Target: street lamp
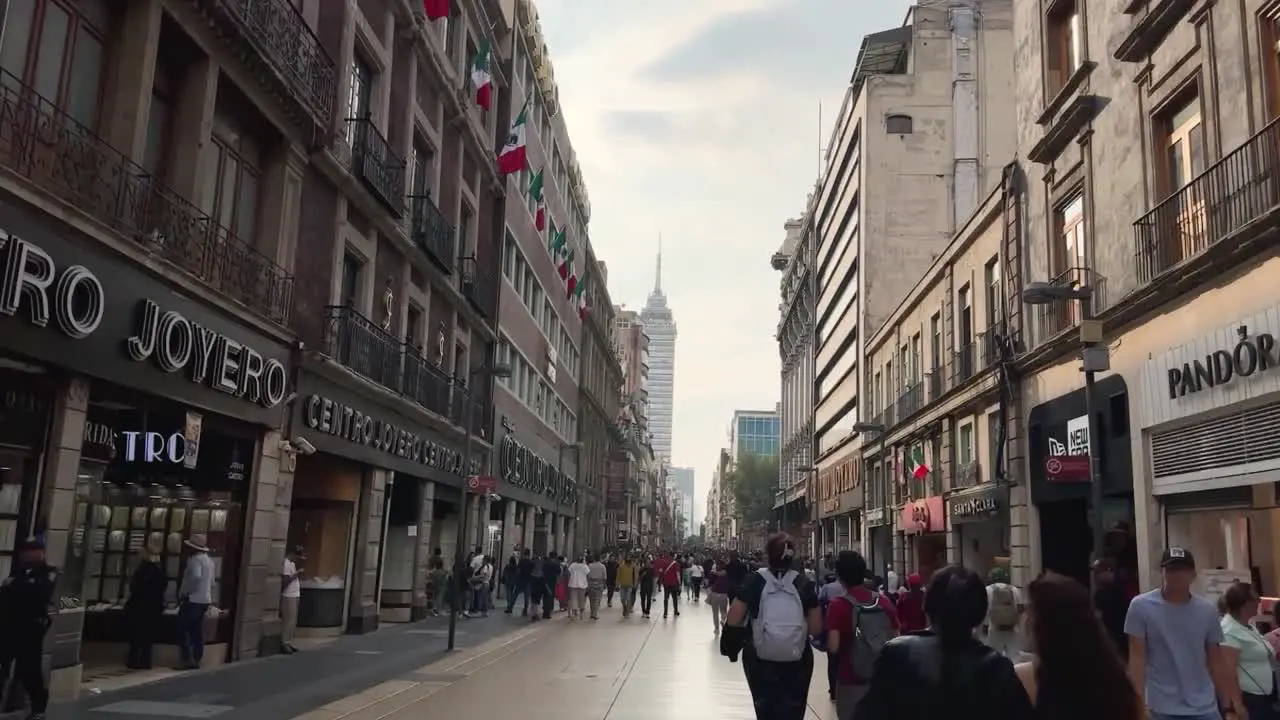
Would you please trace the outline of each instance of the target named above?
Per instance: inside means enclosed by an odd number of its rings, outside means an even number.
[[[1037,281],[1028,283],[1022,293],[1022,300],[1029,305],[1045,305],[1074,301],[1079,303],[1081,316],[1080,327],[1081,357],[1084,374],[1085,409],[1089,434],[1088,451],[1091,497],[1091,518],[1093,534],[1093,552],[1095,559],[1101,557],[1105,536],[1103,524],[1103,490],[1100,464],[1097,445],[1101,440],[1096,414],[1094,410],[1095,372],[1109,370],[1109,357],[1105,347],[1098,347],[1102,340],[1102,327],[1093,317],[1094,287],[1077,281],[1062,283]],[[1093,577],[1096,589],[1096,573]]]
[[[859,434],[874,434],[878,436],[880,445],[878,454],[880,458],[881,478],[885,481],[881,484],[882,496],[879,500],[882,511],[886,506],[889,493],[888,471],[887,426],[880,423],[860,422],[854,424],[851,429],[850,435]],[[864,533],[867,537],[867,545],[864,549],[870,557],[875,544],[870,541],[870,529],[866,527],[866,514],[864,509],[863,519],[864,527]],[[864,492],[863,505],[865,509],[867,504],[866,496]],[[875,558],[872,558],[872,567],[874,567]]]
[[[562,442],[559,447],[557,470],[559,477],[563,478],[563,468],[565,451],[571,449],[579,452],[585,445],[580,441],[574,441],[567,443]],[[574,516],[575,534],[577,519],[580,515],[581,511],[578,505],[582,500],[583,493],[579,492],[575,500]],[[568,543],[568,532],[566,528],[565,532],[566,544]],[[575,462],[575,467],[579,466],[581,462]],[[569,548],[572,555],[573,548]]]
[[[459,524],[455,553],[454,576],[454,596],[451,602],[447,641],[447,650],[451,651],[455,649],[457,624],[460,605],[465,587],[462,569],[465,565],[467,548],[469,511],[468,507],[470,476],[464,478],[462,490],[461,517]],[[472,422],[473,404],[469,399],[464,403],[463,414],[464,444],[463,463],[464,472],[470,473],[472,454]],[[472,368],[468,375],[468,387],[474,387],[477,378],[510,378],[512,373],[511,366],[503,364],[495,364]]]

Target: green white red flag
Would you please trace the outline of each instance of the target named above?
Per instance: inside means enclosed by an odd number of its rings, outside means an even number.
[[[535,206],[534,217],[536,229],[540,232],[546,229],[546,204],[544,194],[544,171],[540,170],[535,174],[530,182],[529,191],[529,197],[535,201]]]
[[[553,225],[550,242],[548,250],[553,260],[558,266],[562,255],[567,250],[567,241],[566,234],[564,229],[555,229]]]
[[[919,444],[912,448],[911,463],[911,477],[916,480],[923,480],[928,476],[931,470],[925,459],[924,446]]]
[[[478,105],[486,111],[491,110],[492,100],[492,75],[490,70],[491,54],[491,46],[488,40],[484,40],[472,62],[471,73],[471,79],[475,92],[475,98]]]
[[[569,247],[562,253],[558,267],[558,272],[561,279],[568,282],[573,271],[573,267],[575,251],[572,247]]]
[[[507,139],[497,157],[497,164],[499,172],[503,176],[513,174],[527,168],[526,124],[527,110],[527,102],[512,125]]]
[[[575,290],[573,296],[578,312],[580,319],[585,320],[588,314],[588,309],[586,303],[585,288],[587,279],[585,271],[582,278],[578,282]]]

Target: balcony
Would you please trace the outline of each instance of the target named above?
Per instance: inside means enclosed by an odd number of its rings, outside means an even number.
[[[490,437],[491,404],[470,394],[465,386],[428,359],[421,349],[400,340],[351,308],[343,306],[327,307],[328,316],[324,339],[324,353],[341,365],[426,409],[459,425],[463,425],[464,408],[471,402],[472,433],[482,438]]]
[[[402,217],[404,213],[406,162],[393,151],[386,139],[369,118],[347,118],[347,138],[351,147],[351,171],[390,211],[397,218]]]
[[[475,256],[468,256],[461,259],[461,290],[468,301],[477,311],[490,320],[496,320],[496,284],[493,273],[484,268],[478,261]]]
[[[430,260],[446,273],[452,273],[455,267],[456,239],[456,229],[445,218],[430,196],[424,195],[412,195],[408,197],[410,209],[410,237],[414,244],[423,251]]]
[[[337,76],[335,64],[311,29],[290,0],[201,0],[216,21],[232,35],[245,39],[255,52],[248,55],[260,62],[253,62],[260,82],[269,89],[276,90],[294,103],[319,131],[326,132],[332,120],[337,89]]]
[[[1230,247],[1217,248],[1225,258],[1235,247],[1255,238],[1266,228],[1257,222],[1280,206],[1280,180],[1277,176],[1280,160],[1280,119],[1277,119],[1160,203],[1134,223],[1137,281],[1145,286],[1231,239]]]
[[[935,402],[940,399],[945,391],[945,371],[940,368],[925,374],[923,383],[927,391],[927,402]]]
[[[906,388],[897,400],[896,406],[897,420],[901,422],[913,415],[923,406],[924,388],[924,381],[915,381]]]
[[[980,370],[996,366],[1001,360],[1001,339],[1003,335],[1002,330],[994,328],[979,334],[978,338]]]
[[[115,231],[153,255],[162,258],[217,291],[278,324],[287,326],[292,314],[294,276],[230,232],[37,93],[6,72],[0,70],[0,165]]]
[[[1033,305],[1040,331],[1039,341],[1043,342],[1069,329],[1079,325],[1083,317],[1083,308],[1079,301],[1064,301]],[[1061,285],[1089,286],[1093,288],[1092,308],[1095,313],[1106,306],[1106,278],[1086,268],[1070,268],[1050,280],[1050,284]]]
[[[980,481],[980,467],[977,461],[957,464],[955,475],[953,481],[953,489],[962,489],[976,486]]]
[[[959,345],[954,354],[954,359],[952,367],[952,387],[958,386],[974,376],[978,368],[978,343],[970,340]]]

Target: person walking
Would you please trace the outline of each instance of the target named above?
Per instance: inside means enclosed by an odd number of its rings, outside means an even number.
[[[534,612],[530,613],[531,622],[537,622],[543,615],[544,599],[547,592],[547,586],[544,574],[545,558],[535,554],[531,556],[532,566],[528,588],[529,602]]]
[[[924,597],[923,580],[919,574],[914,573],[908,576],[904,590],[898,596],[896,600],[897,615],[901,625],[901,632],[906,633],[918,632],[927,628],[928,621],[924,611]]]
[[[590,569],[584,558],[579,558],[568,566],[568,575],[567,586],[569,597],[568,607],[570,620],[582,619],[585,615],[586,597],[589,584],[589,577]]]
[[[608,571],[606,565],[601,560],[599,556],[595,556],[588,565],[588,577],[587,598],[591,620],[599,620],[598,615],[608,577]]]
[[[1189,550],[1177,546],[1167,548],[1161,555],[1161,588],[1134,596],[1126,616],[1125,629],[1129,642],[1128,670],[1134,684],[1143,693],[1150,720],[1217,720],[1220,714],[1244,718],[1247,712],[1234,677],[1221,671],[1224,635],[1217,609],[1208,600],[1191,594],[1197,573],[1194,557]]]
[[[1276,709],[1274,664],[1276,656],[1270,644],[1250,621],[1259,614],[1260,599],[1250,583],[1236,582],[1227,588],[1219,600],[1219,609],[1222,614],[1220,623],[1224,637],[1221,647],[1224,672],[1235,676],[1249,720],[1279,720],[1280,716]]]
[[[183,543],[188,554],[178,593],[180,602],[176,621],[182,669],[200,669],[205,647],[204,632],[204,621],[213,602],[212,591],[216,567],[209,555],[206,536],[202,534],[193,534]]]
[[[623,617],[628,617],[633,613],[637,578],[637,569],[633,556],[624,556],[617,568],[616,580]]]
[[[1015,670],[1027,693],[1038,720],[1145,720],[1145,710],[1122,660],[1103,625],[1093,611],[1088,589],[1073,579],[1048,572],[1027,586],[1026,625],[1027,646],[1033,660],[1017,664]]]
[[[282,651],[286,654],[296,653],[297,649],[293,644],[296,632],[301,594],[300,582],[303,575],[303,569],[299,564],[305,562],[305,550],[300,546],[294,546],[287,551],[282,565],[281,576],[282,587],[280,612]]]
[[[1019,660],[1022,650],[1021,634],[1019,630],[1024,605],[1021,590],[1009,582],[1009,575],[1006,569],[999,567],[990,570],[987,588],[988,602],[988,613],[983,629],[986,644],[1013,660]]]
[[[153,645],[162,628],[165,603],[164,596],[167,586],[167,576],[160,562],[161,542],[148,540],[143,557],[130,578],[129,596],[125,604],[125,617],[129,635],[129,645],[126,667],[139,670],[151,669],[153,661]]]
[[[796,547],[788,535],[780,533],[771,537],[766,545],[766,566],[749,576],[729,609],[720,643],[722,653],[734,661],[741,657],[757,720],[804,720],[807,710],[807,700],[814,662],[809,636],[820,632],[822,621],[819,609],[816,588],[792,567]]]
[[[663,589],[664,595],[663,601],[664,619],[669,618],[669,613],[673,610],[676,617],[680,616],[679,605],[681,590],[681,581],[682,569],[677,557],[664,555],[654,562],[654,568]]]
[[[522,552],[517,564],[507,602],[506,614],[512,614],[518,597],[523,598],[522,616],[527,616],[529,612],[531,585],[533,579],[534,563],[530,548],[525,548]]]
[[[547,620],[551,618],[554,608],[556,588],[563,587],[561,576],[567,574],[553,551],[547,557],[542,566],[543,584],[542,607],[542,619]]]
[[[1033,720],[1033,709],[1011,661],[976,638],[975,632],[987,616],[988,602],[984,582],[978,574],[959,566],[949,566],[932,574],[925,593],[925,610],[931,626],[923,632],[896,637],[881,648],[868,687],[853,713],[854,720],[935,720],[939,718],[999,718],[1003,720]]]
[[[727,615],[730,595],[734,591],[733,580],[726,566],[727,561],[713,565],[708,590],[707,601],[712,611],[712,618],[715,635],[720,636],[722,625]]]
[[[695,604],[700,601],[704,578],[704,573],[702,565],[697,562],[690,562],[689,569],[692,594],[692,599]]]
[[[60,577],[60,571],[46,562],[45,547],[41,539],[32,537],[17,544],[15,559],[7,577],[0,581],[0,679],[0,696],[7,685],[11,669],[30,702],[29,720],[44,720],[49,702],[49,694],[45,681],[42,662],[44,640],[52,621],[57,583]],[[3,698],[7,704],[10,698]]]
[[[866,694],[880,653],[885,645],[901,631],[900,621],[893,601],[888,595],[868,589],[864,584],[868,569],[865,559],[856,551],[841,551],[835,558],[836,587],[825,586],[822,593],[830,599],[825,620],[828,666],[834,670],[829,677],[832,697],[836,703],[838,720],[851,720],[858,704]]]
[[[605,562],[606,574],[607,606],[611,608],[613,605],[614,594],[618,586],[617,576],[620,563],[614,553],[609,553]]]
[[[651,557],[646,556],[639,566],[639,593],[641,612],[644,619],[650,619],[656,584],[656,573],[653,567],[654,562]]]

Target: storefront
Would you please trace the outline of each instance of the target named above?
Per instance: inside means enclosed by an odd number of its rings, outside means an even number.
[[[167,607],[153,661],[164,662],[173,655],[171,617],[184,562],[182,544],[200,534],[205,537],[218,571],[215,598],[217,613],[206,626],[208,665],[258,649],[238,647],[262,619],[242,611],[250,574],[265,571],[266,559],[243,552],[257,485],[277,482],[279,464],[262,461],[280,456],[267,431],[278,427],[289,386],[292,352],[288,343],[197,300],[198,291],[181,293],[100,243],[15,204],[0,202],[0,265],[10,269],[0,279],[0,389],[4,415],[0,425],[0,563],[8,564],[15,541],[32,533],[45,539],[50,562],[63,567],[58,612],[50,633],[54,690],[78,688],[82,659],[92,667],[124,665],[122,611],[132,570],[150,554],[164,570]]]
[[[963,565],[985,576],[996,566],[1008,568],[1010,564],[1010,538],[1009,493],[1008,487],[994,482],[984,482],[974,487],[955,492],[947,498],[947,514],[952,530],[952,542],[956,550],[956,559]]]
[[[946,566],[946,522],[944,502],[942,496],[930,496],[923,499],[912,501],[903,506],[900,512],[899,527],[904,540],[906,561],[905,573],[919,573],[926,582],[934,571]]]
[[[848,550],[861,550],[862,542],[859,512],[863,503],[863,493],[860,480],[861,458],[860,453],[852,453],[845,458],[818,473],[816,480],[818,500],[816,506],[818,529],[818,545],[823,555]]]
[[[1140,416],[1152,493],[1164,511],[1165,543],[1187,547],[1195,553],[1204,590],[1236,578],[1254,583],[1261,595],[1275,596],[1280,589],[1280,531],[1280,507],[1275,494],[1280,475],[1280,351],[1275,340],[1280,331],[1280,308],[1271,308],[1238,320],[1151,358],[1142,369],[1143,405]]]
[[[528,547],[540,552],[555,551],[564,554],[581,551],[576,545],[575,517],[579,491],[577,482],[569,472],[574,460],[572,449],[566,444],[559,451],[560,457],[547,457],[538,453],[521,438],[520,431],[509,418],[503,417],[501,424],[497,449],[497,474],[503,505],[509,507],[503,514],[508,517],[521,517],[521,538],[513,530],[507,539],[509,547]],[[631,464],[620,470],[629,473]]]
[[[422,412],[411,409],[399,398],[380,391],[354,389],[358,381],[324,358],[309,358],[299,376],[292,435],[305,439],[316,451],[297,458],[287,542],[305,549],[307,557],[299,611],[299,628],[308,635],[371,631],[380,621],[403,622],[423,617],[427,609],[426,584],[433,552],[439,548],[442,558],[453,559],[457,549],[463,483],[467,476],[483,473],[488,447],[475,443],[468,468],[461,432]]]
[[[1030,496],[1038,514],[1040,555],[1043,568],[1088,582],[1092,547],[1089,456],[1091,442],[1084,390],[1080,389],[1033,407],[1028,416],[1029,476]],[[1111,375],[1096,382],[1094,404],[1101,436],[1097,451],[1101,470],[1104,501],[1102,512],[1104,527],[1119,530],[1132,527],[1134,515],[1129,413],[1127,386],[1122,375]],[[1124,572],[1136,572],[1135,558],[1130,547],[1112,553]]]
[[[884,507],[864,508],[862,515],[867,538],[866,543],[866,557],[868,566],[874,574],[884,577],[892,562],[893,538],[892,520],[894,516]]]

